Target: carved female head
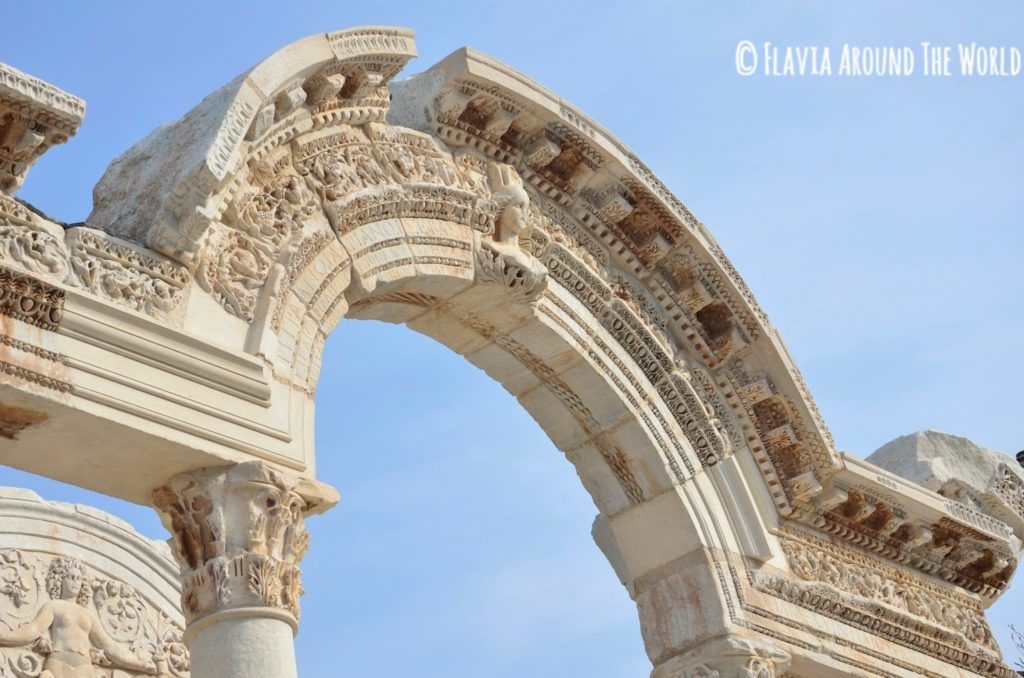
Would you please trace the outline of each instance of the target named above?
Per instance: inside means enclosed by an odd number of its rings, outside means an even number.
[[[530,202],[529,195],[523,187],[521,178],[512,166],[495,162],[490,167],[492,198],[497,207],[495,239],[503,243],[516,244],[520,235],[526,230],[526,213]]]
[[[83,566],[77,559],[65,556],[53,558],[50,564],[46,577],[46,588],[51,600],[73,600],[83,606],[88,605],[90,594],[86,573]]]

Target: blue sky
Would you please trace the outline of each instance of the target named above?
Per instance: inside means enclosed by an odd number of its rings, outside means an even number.
[[[6,1],[0,59],[87,99],[87,118],[75,140],[46,154],[18,194],[63,221],[82,221],[90,210],[92,187],[108,163],[154,127],[180,116],[205,96],[276,49],[307,34],[362,24],[395,24],[415,28],[420,55],[407,70],[421,70],[467,43],[504,61],[575,103],[631,146],[711,229],[784,335],[842,449],[863,456],[897,436],[927,427],[947,430],[1009,453],[1024,448],[1022,274],[1024,78],[741,78],[733,65],[737,42],[830,46],[982,43],[1024,48],[1024,9],[1018,3],[866,2],[848,5],[802,2],[702,4],[673,2],[359,3],[116,3]],[[303,675],[404,676],[637,676],[648,672],[633,605],[588,535],[595,509],[568,464],[511,396],[461,358],[405,328],[345,320],[327,345],[319,392],[317,439],[321,478],[340,487],[342,504],[311,522],[315,541],[304,565],[307,592],[297,650]],[[124,517],[153,537],[163,533],[150,511],[0,467],[0,484],[32,487],[47,498],[92,503]],[[995,606],[991,619],[999,637],[1024,603],[1019,583]]]

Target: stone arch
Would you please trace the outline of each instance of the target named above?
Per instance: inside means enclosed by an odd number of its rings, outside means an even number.
[[[262,356],[278,380],[312,393],[324,339],[343,316],[402,323],[437,339],[489,373],[514,394],[571,461],[601,512],[594,534],[647,614],[647,641],[656,664],[678,652],[684,640],[720,634],[730,623],[717,595],[696,601],[706,619],[700,625],[659,611],[682,587],[695,597],[723,586],[710,574],[715,552],[771,557],[770,536],[745,516],[760,515],[768,486],[751,489],[740,465],[724,465],[714,480],[701,473],[730,456],[741,437],[704,359],[693,361],[694,347],[728,344],[731,320],[706,321],[705,306],[731,317],[730,298],[710,287],[696,317],[705,319],[685,346],[659,298],[638,274],[699,226],[683,207],[655,195],[621,162],[615,169],[632,177],[632,191],[605,171],[599,188],[593,166],[607,161],[576,132],[547,133],[540,123],[523,159],[447,132],[386,120],[392,96],[385,86],[414,51],[408,31],[370,27],[309,38],[280,51],[206,100],[179,122],[159,130],[115,162],[100,181],[89,225],[143,243],[181,263],[197,281],[184,304],[182,328],[212,301],[240,321],[235,336],[209,337]],[[462,117],[479,121],[491,136],[522,125],[521,118],[481,97],[467,97]],[[444,121],[461,97],[446,84],[431,103],[399,100],[407,111],[424,104]],[[186,153],[180,140],[199,138],[206,157],[196,166],[166,161],[166,147]],[[623,221],[638,209],[651,232],[639,247]],[[699,564],[700,583],[678,572],[682,557]],[[586,235],[587,223],[619,228],[602,235]],[[146,201],[119,200],[126,182]],[[647,523],[640,535],[623,533],[622,522]],[[420,88],[414,81],[395,88],[395,98]],[[699,273],[671,273],[703,284]],[[728,500],[722,501],[720,484],[730,484]],[[587,185],[586,200],[572,207]]]
[[[100,465],[130,464],[147,455],[128,487],[79,467],[67,479],[139,502],[153,498],[178,542],[190,628],[214,629],[225,612],[221,588],[293,625],[298,611],[298,563],[307,540],[300,514],[327,509],[337,496],[315,480],[311,403],[324,339],[343,316],[396,322],[432,336],[486,371],[518,399],[572,462],[600,511],[593,535],[638,606],[646,646],[657,676],[774,675],[790,664],[798,675],[1007,674],[983,619],[982,609],[1007,586],[1021,544],[1007,523],[983,512],[954,505],[839,452],[782,340],[709,232],[627,147],[572,105],[508,67],[466,48],[404,82],[392,81],[415,51],[410,30],[369,26],[310,37],[286,47],[203,101],[180,121],[157,130],[113,163],[95,189],[95,207],[86,224],[63,231],[5,198],[14,236],[7,245],[24,303],[13,310],[19,346],[39,348],[14,371],[33,386],[18,391],[18,406],[43,418],[27,421],[11,459],[24,468],[45,471],[54,441],[68,440],[60,421],[89,421]],[[239,580],[246,567],[277,572],[283,590],[270,597]],[[255,505],[263,500],[273,515],[238,533]],[[148,379],[125,379],[126,365]]]

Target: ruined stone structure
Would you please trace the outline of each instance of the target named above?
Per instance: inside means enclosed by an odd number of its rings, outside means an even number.
[[[910,480],[839,452],[795,364],[757,301],[705,227],[626,146],[572,105],[512,69],[470,49],[459,50],[422,74],[394,80],[416,50],[410,30],[370,26],[316,35],[286,47],[210,96],[178,122],[158,129],[112,163],[94,191],[94,209],[84,224],[59,225],[12,196],[32,162],[49,146],[71,137],[85,112],[82,101],[5,65],[0,72],[0,462],[156,508],[171,534],[180,609],[168,604],[167,557],[113,520],[13,493],[0,498],[0,675],[51,676],[138,675],[268,678],[295,676],[292,636],[300,626],[301,560],[311,544],[303,517],[330,509],[338,494],[315,478],[313,401],[324,340],[343,317],[397,322],[437,339],[495,378],[531,413],[573,465],[599,510],[592,533],[637,606],[654,678],[825,676],[1009,676],[983,612],[1004,591],[1017,564],[1024,530],[1024,480],[1014,464],[996,455],[974,465],[968,443],[932,432],[881,450],[877,459]],[[107,540],[86,553],[76,539],[47,542],[17,501],[65,529]],[[56,627],[107,630],[69,641]],[[134,636],[108,621],[114,608],[131,620]]]
[[[89,507],[47,502],[28,491],[0,487],[0,677],[110,676],[109,671],[123,671],[130,675],[158,675],[170,678],[186,678],[189,674],[188,652],[183,641],[184,622],[180,610],[178,569],[166,544],[148,541],[122,521]],[[68,629],[78,626],[88,628],[88,641],[76,643]]]

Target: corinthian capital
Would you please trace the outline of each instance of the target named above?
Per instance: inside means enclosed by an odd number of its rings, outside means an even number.
[[[788,653],[782,649],[739,637],[726,637],[711,641],[663,663],[655,668],[651,678],[779,678],[788,667],[790,658]]]
[[[298,490],[303,481],[271,469],[261,462],[248,462],[229,467],[205,469],[180,474],[153,492],[153,502],[165,526],[172,534],[173,549],[182,571],[182,607],[189,624],[214,613],[239,609],[266,608],[269,613],[285,617],[295,626],[299,616],[299,598],[302,593],[299,564],[308,549],[309,533],[304,524],[304,515],[312,508]]]

